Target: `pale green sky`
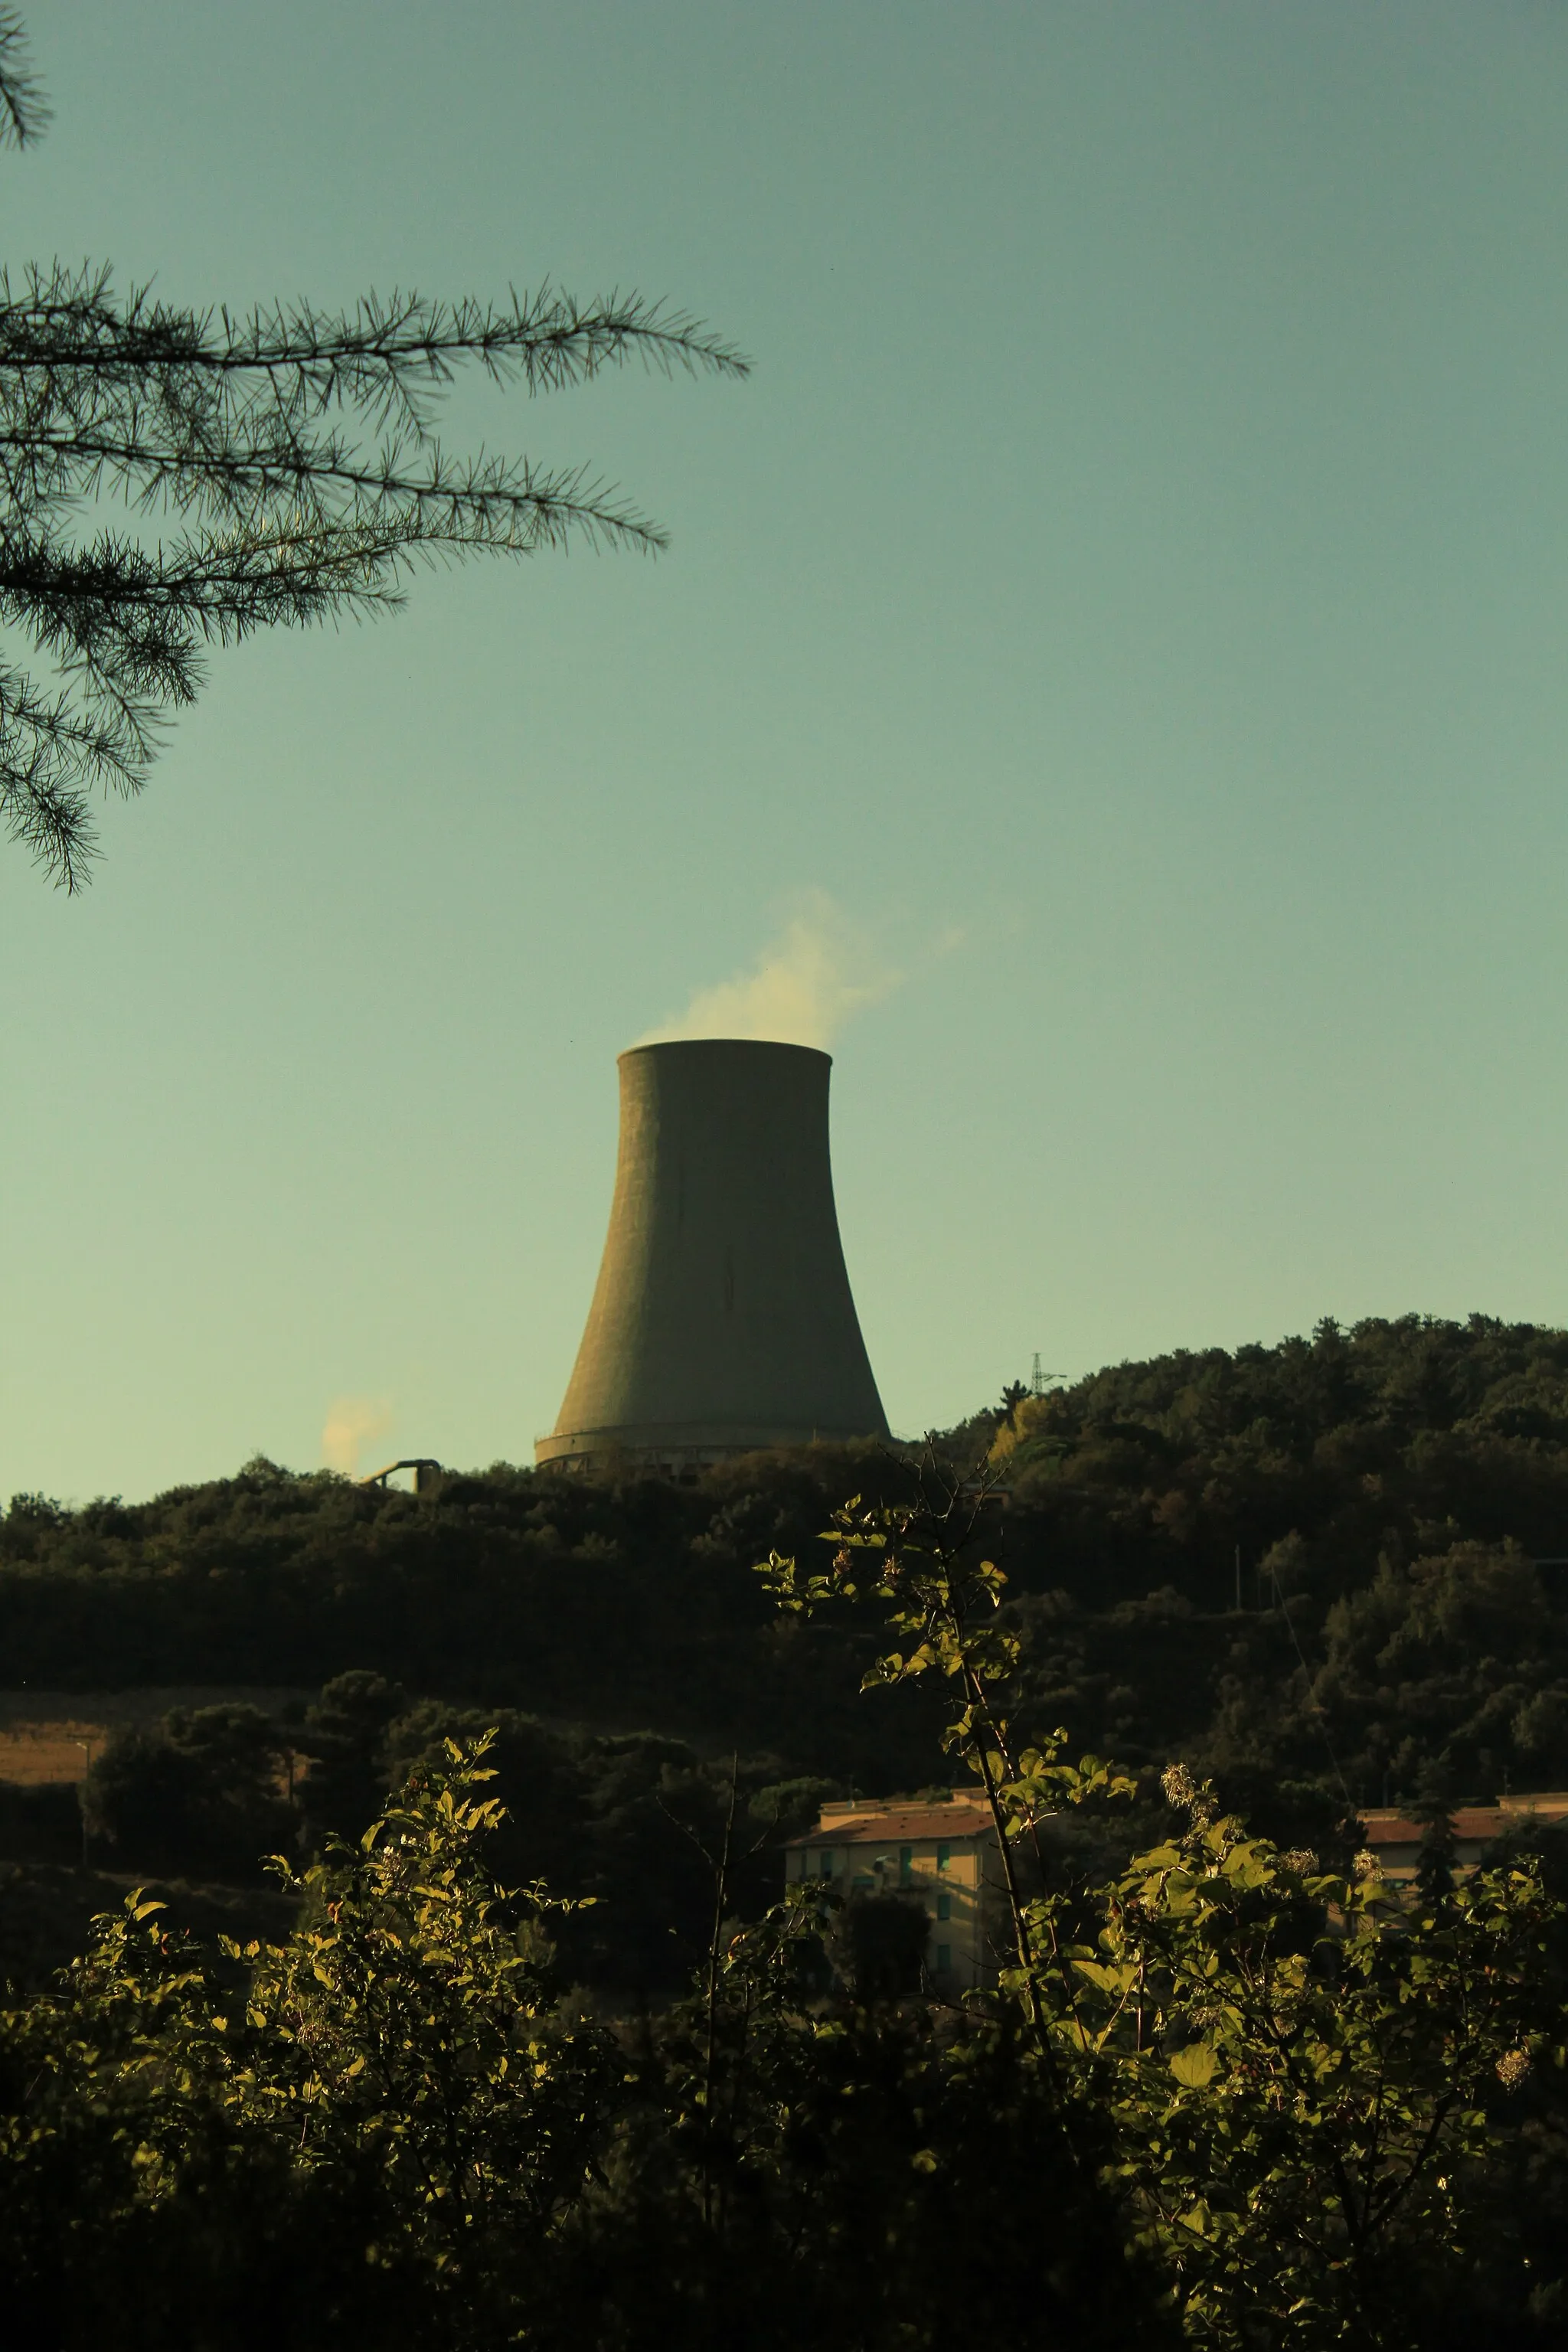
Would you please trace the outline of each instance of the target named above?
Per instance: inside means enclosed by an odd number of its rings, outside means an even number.
[[[0,158],[6,257],[102,257],[180,299],[503,289],[539,278],[669,294],[755,355],[747,387],[624,379],[537,407],[476,391],[454,407],[451,436],[598,463],[671,527],[668,561],[579,557],[423,581],[399,620],[226,655],[139,806],[109,810],[99,879],[78,902],[0,860],[5,1023],[0,1488],[139,1495],[268,1453],[312,1465],[335,1400],[384,1410],[364,1454],[526,1459],[563,1391],[595,1271],[614,1170],[616,1051],[751,963],[817,892],[903,984],[849,1020],[836,1047],[836,1171],[849,1268],[890,1419],[906,1431],[972,1410],[1041,1352],[1049,1370],[1409,1309],[1568,1320],[1563,1218],[1568,700],[1568,11],[1552,0],[1081,0],[492,3],[42,1],[26,11],[58,120],[35,154]]]

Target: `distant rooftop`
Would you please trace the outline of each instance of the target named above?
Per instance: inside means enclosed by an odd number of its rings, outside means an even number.
[[[992,1815],[983,1796],[965,1791],[942,1799],[838,1801],[823,1805],[817,1828],[787,1842],[791,1846],[952,1841],[994,1833]]]
[[[1490,1807],[1458,1806],[1450,1816],[1457,1839],[1462,1843],[1491,1840],[1531,1818],[1550,1823],[1568,1817],[1568,1791],[1557,1790],[1510,1795]],[[1418,1843],[1424,1835],[1423,1824],[1399,1808],[1364,1808],[1361,1814],[1368,1846],[1373,1849]]]
[[[963,1790],[943,1798],[834,1801],[822,1805],[816,1827],[786,1842],[790,1847],[956,1841],[994,1834],[991,1812],[982,1792]],[[1459,1806],[1452,1816],[1456,1836],[1462,1844],[1487,1843],[1531,1818],[1549,1822],[1568,1819],[1568,1790],[1513,1794],[1489,1807]],[[1422,1826],[1400,1808],[1363,1808],[1362,1814],[1368,1846],[1375,1850],[1418,1844],[1423,1835]]]

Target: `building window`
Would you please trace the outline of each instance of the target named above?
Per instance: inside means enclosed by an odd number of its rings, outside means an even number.
[[[935,1952],[935,1973],[939,1976],[952,1974],[952,1946],[947,1944],[938,1944]]]
[[[948,1843],[943,1843],[937,1845],[936,1866],[939,1872],[946,1870],[949,1864],[951,1854],[951,1849]]]
[[[912,1845],[900,1846],[899,1859],[899,1883],[901,1887],[909,1887],[912,1882]]]
[[[937,1899],[937,1916],[940,1922],[950,1920],[952,1914],[952,1897],[950,1893],[944,1890],[940,1893]]]
[[[833,1875],[833,1864],[834,1860],[832,1849],[821,1851],[818,1859],[820,1876],[825,1880],[830,1880]]]

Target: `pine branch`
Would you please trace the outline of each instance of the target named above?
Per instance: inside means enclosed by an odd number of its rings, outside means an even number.
[[[153,713],[132,709],[103,717],[84,716],[65,692],[41,696],[23,673],[0,666],[0,818],[10,839],[24,848],[70,893],[80,888],[96,853],[88,790],[94,785],[131,794],[140,790],[156,748],[157,724]]]
[[[450,458],[433,430],[437,406],[465,365],[533,395],[587,382],[615,366],[743,379],[750,362],[695,319],[632,292],[582,304],[548,283],[500,305],[370,294],[349,312],[320,312],[307,303],[182,310],[134,285],[121,304],[107,268],[55,265],[0,278],[0,622],[22,630],[59,675],[54,694],[0,666],[0,823],[73,890],[93,854],[85,793],[92,787],[139,791],[170,712],[192,701],[202,681],[204,646],[232,644],[262,626],[298,625],[396,608],[414,565],[588,546],[659,552],[667,534],[586,467],[546,468],[486,453]],[[23,54],[20,23],[0,0],[0,137],[30,140],[47,117]],[[105,529],[85,544],[74,533],[77,514],[110,498],[135,516],[180,518],[171,537]]]
[[[0,142],[22,147],[41,135],[50,118],[50,110],[26,53],[26,36],[20,16],[9,6],[0,7]]]
[[[751,362],[695,319],[634,293],[583,304],[546,283],[532,294],[512,290],[510,307],[480,304],[474,297],[446,304],[411,293],[363,297],[353,313],[322,313],[305,304],[259,306],[239,318],[222,307],[186,312],[153,300],[147,288],[132,288],[123,312],[113,303],[111,273],[102,268],[70,273],[58,266],[49,273],[29,268],[23,294],[13,296],[8,272],[0,272],[0,367],[71,370],[101,381],[121,376],[142,383],[158,371],[188,372],[214,379],[258,379],[269,398],[316,408],[413,400],[449,385],[462,363],[477,360],[498,383],[522,383],[531,394],[561,389],[637,360],[651,371],[745,378]]]

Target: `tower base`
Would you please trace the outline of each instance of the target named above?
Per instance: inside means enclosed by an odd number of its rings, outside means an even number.
[[[535,1440],[535,1465],[578,1475],[601,1475],[621,1471],[641,1471],[691,1484],[704,1468],[752,1453],[826,1444],[873,1443],[877,1433],[828,1430],[801,1426],[676,1423],[635,1425],[570,1432],[557,1430]]]

